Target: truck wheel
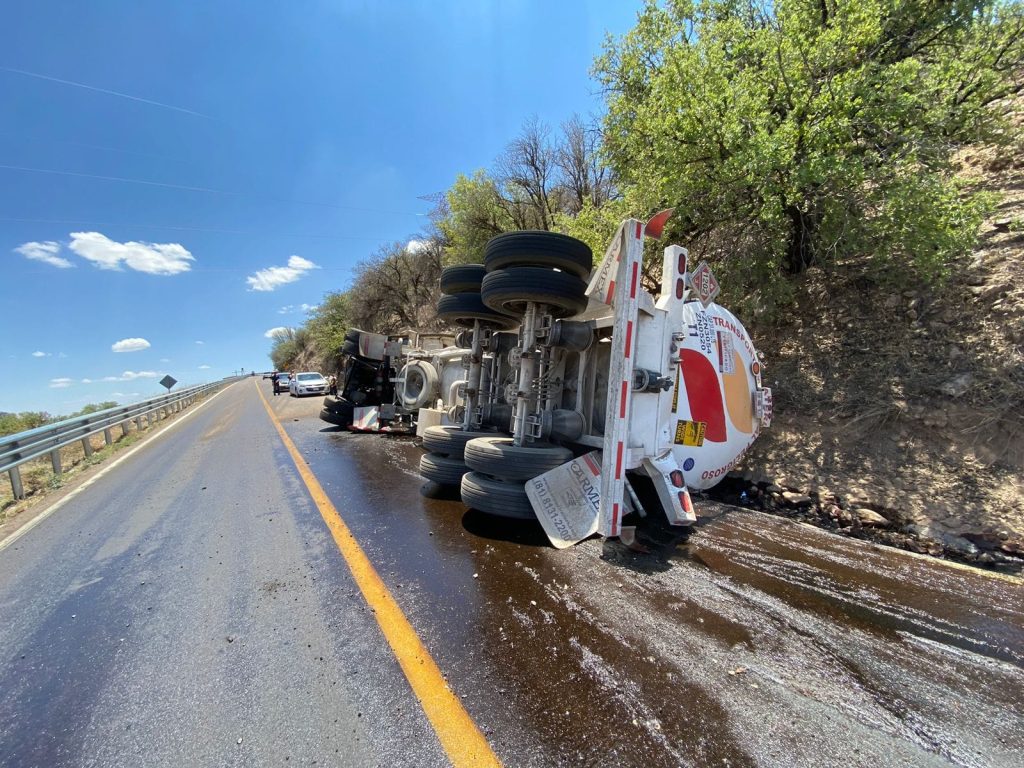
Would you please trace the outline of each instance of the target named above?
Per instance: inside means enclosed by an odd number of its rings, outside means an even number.
[[[351,425],[353,421],[353,411],[351,407],[346,409],[342,408],[331,409],[323,407],[318,418],[328,423],[343,427],[347,427]]]
[[[538,444],[524,447],[514,446],[512,437],[477,437],[466,444],[464,454],[466,464],[471,470],[503,480],[512,481],[526,481],[572,460],[574,454],[568,448],[547,444]]]
[[[482,264],[468,264],[447,267],[442,270],[440,278],[440,289],[442,294],[451,295],[462,293],[479,293],[481,282],[487,270]]]
[[[485,265],[488,272],[514,267],[536,267],[555,268],[585,280],[589,277],[593,264],[592,251],[586,243],[566,235],[545,231],[519,231],[506,233],[492,238],[485,247]]]
[[[366,333],[360,329],[356,328],[352,328],[347,330],[344,337],[346,341],[350,341],[354,342],[358,344],[359,339],[361,334]]]
[[[494,432],[475,430],[463,431],[460,427],[452,425],[435,425],[427,428],[422,435],[423,446],[426,450],[462,460],[466,443],[475,438],[494,436]]]
[[[503,482],[477,472],[469,472],[463,476],[461,483],[461,496],[464,504],[468,507],[497,516],[520,519],[537,519],[526,493],[524,484],[520,482]]]
[[[464,474],[469,471],[464,462],[458,458],[453,458],[434,453],[427,453],[420,456],[419,473],[426,480],[438,483],[439,485],[458,486]]]
[[[472,328],[475,320],[500,328],[506,329],[516,327],[519,323],[517,319],[485,306],[479,293],[460,293],[443,296],[437,304],[437,314],[438,318],[463,327]]]
[[[525,314],[526,304],[530,302],[542,303],[548,306],[550,312],[555,318],[567,317],[581,312],[587,307],[586,282],[571,274],[535,267],[512,267],[490,272],[483,280],[480,297],[485,305],[495,311],[520,316]]]
[[[346,339],[343,344],[341,350],[343,354],[351,356],[358,356],[358,341]]]

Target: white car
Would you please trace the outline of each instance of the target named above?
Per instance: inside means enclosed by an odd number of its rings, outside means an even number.
[[[289,385],[289,394],[292,396],[300,396],[314,394],[325,394],[328,390],[328,383],[324,377],[318,372],[302,372],[296,374],[294,378]]]

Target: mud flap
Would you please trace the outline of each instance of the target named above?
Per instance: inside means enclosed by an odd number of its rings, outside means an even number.
[[[680,526],[696,523],[696,517],[688,490],[686,486],[682,470],[678,467],[673,453],[670,451],[661,457],[652,459],[647,457],[643,461],[644,469],[653,482],[660,500],[670,524]]]
[[[379,431],[379,408],[375,406],[356,407],[353,412],[353,421],[349,429],[355,431]]]
[[[593,451],[534,478],[526,483],[526,492],[537,517],[554,547],[561,549],[566,548],[598,532],[599,513],[601,497],[601,451]]]

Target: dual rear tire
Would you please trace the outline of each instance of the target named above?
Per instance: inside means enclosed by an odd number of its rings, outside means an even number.
[[[469,471],[464,458],[465,446],[475,438],[495,436],[495,432],[472,430],[466,431],[456,426],[447,425],[443,426],[437,425],[426,428],[422,436],[423,446],[428,452],[421,456],[419,468],[420,475],[425,479],[443,486],[458,486],[464,474]]]
[[[463,476],[461,487],[462,499],[467,506],[495,516],[519,519],[536,519],[535,513],[526,492],[525,485],[527,481],[561,465],[574,457],[568,448],[547,444],[537,444],[523,447],[515,446],[511,437],[492,436],[476,438],[466,443],[464,451],[465,465],[472,471]]]

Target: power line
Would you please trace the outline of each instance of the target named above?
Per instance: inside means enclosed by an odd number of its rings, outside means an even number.
[[[37,73],[13,68],[0,66],[0,71],[16,74],[24,76],[110,95],[129,100],[210,120],[217,120],[211,116],[188,109],[153,100],[127,94],[74,81],[66,80]]]
[[[13,171],[92,179],[118,183],[125,183],[193,192],[259,199],[266,201],[298,205],[315,206],[360,212],[422,217],[426,214],[410,212],[368,208],[312,201],[305,201],[259,196],[231,190],[184,185],[153,181],[58,170],[0,164],[0,169]]]

